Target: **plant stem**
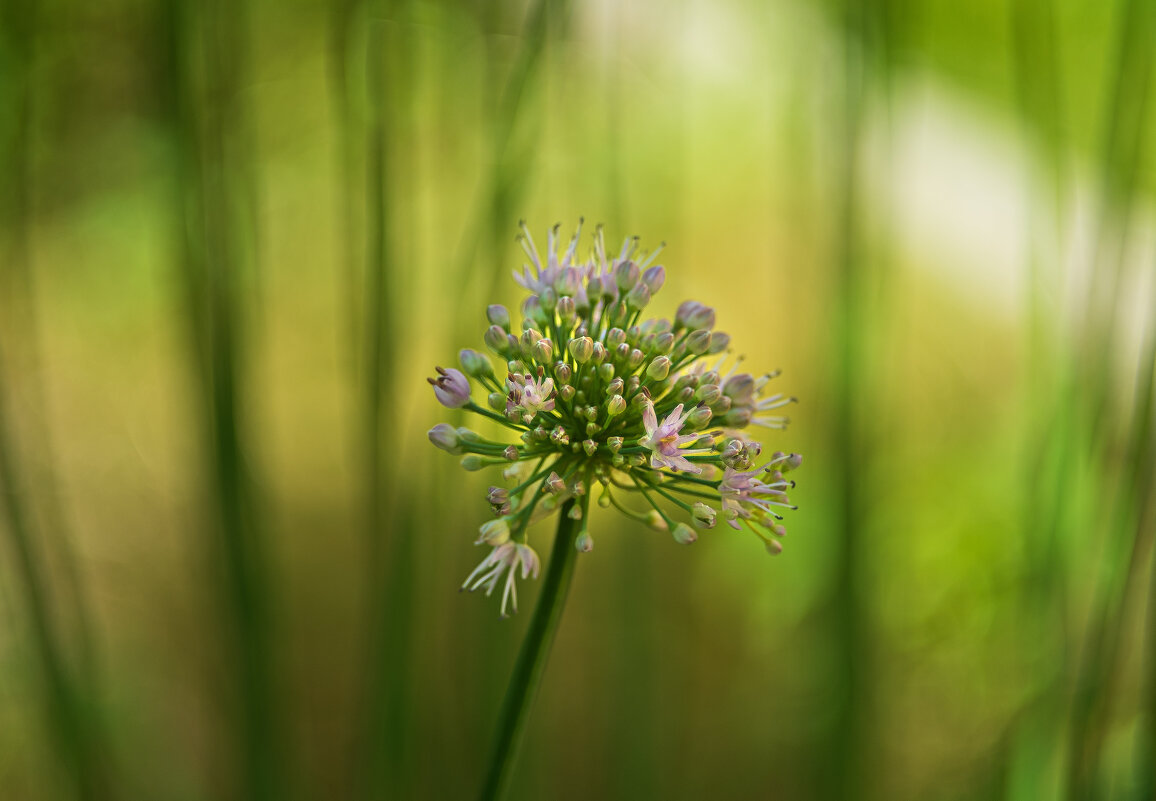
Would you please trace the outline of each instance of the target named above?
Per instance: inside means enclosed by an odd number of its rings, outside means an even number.
[[[529,713],[544,671],[554,637],[557,631],[575,568],[577,552],[574,546],[580,523],[568,516],[575,501],[571,500],[562,505],[553,549],[540,597],[512,674],[502,707],[492,759],[486,779],[479,797],[480,801],[496,801],[504,797]]]

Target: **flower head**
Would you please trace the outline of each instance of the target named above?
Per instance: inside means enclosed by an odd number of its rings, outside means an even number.
[[[795,485],[782,475],[799,466],[800,457],[778,453],[756,470],[762,446],[743,433],[752,423],[780,430],[788,421],[774,412],[795,399],[766,389],[777,373],[753,374],[740,370],[741,360],[728,360],[729,335],[716,329],[716,310],[692,299],[679,305],[672,319],[642,317],[666,282],[666,269],[654,261],[662,247],[645,255],[635,238],[627,238],[616,255],[607,252],[600,227],[586,256],[579,253],[581,227],[563,246],[555,226],[540,253],[524,224],[519,239],[528,261],[513,276],[528,293],[520,305],[522,322],[516,327],[506,306],[492,305],[486,309],[485,347],[504,362],[496,373],[485,353],[465,348],[459,356],[463,370],[437,368],[438,378],[430,379],[439,403],[479,414],[517,436],[513,443],[442,423],[429,432],[433,445],[461,457],[467,471],[500,466],[505,486],[490,486],[486,497],[495,518],[482,525],[477,543],[492,549],[462,585],[467,590],[503,588],[502,613],[516,609],[515,575],[538,575],[539,559],[527,542],[531,525],[560,511],[579,523],[574,546],[581,553],[592,551],[591,506],[614,509],[686,545],[695,542],[699,530],[713,530],[717,518],[755,533],[773,554],[781,550],[781,509],[792,508],[785,492]],[[471,402],[471,379],[485,388],[488,410]]]

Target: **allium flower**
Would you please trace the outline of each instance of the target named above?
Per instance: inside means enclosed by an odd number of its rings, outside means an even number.
[[[644,404],[642,419],[646,434],[639,440],[639,444],[652,451],[650,461],[651,467],[656,469],[667,467],[673,470],[699,474],[703,470],[686,459],[680,448],[684,445],[695,442],[700,438],[695,434],[679,436],[680,432],[690,411],[685,411],[681,403],[658,425],[653,403],[647,398]],[[710,449],[700,449],[690,453],[708,453]]]
[[[763,447],[743,433],[752,423],[781,430],[788,421],[773,412],[795,400],[783,394],[763,394],[777,372],[756,376],[740,370],[741,361],[727,357],[731,337],[715,329],[716,310],[692,299],[681,303],[672,319],[642,317],[666,282],[666,269],[653,263],[659,251],[640,255],[636,238],[627,239],[615,257],[608,256],[600,227],[584,260],[579,255],[580,228],[562,250],[556,227],[549,232],[545,253],[540,253],[524,224],[520,240],[528,262],[513,274],[525,291],[518,328],[504,305],[489,305],[483,343],[502,363],[498,372],[483,353],[466,348],[459,357],[464,371],[438,368],[438,378],[429,380],[440,403],[479,415],[517,435],[513,443],[440,423],[430,433],[431,443],[461,457],[466,470],[501,467],[503,486],[489,486],[486,497],[495,518],[482,526],[477,543],[492,548],[462,587],[491,593],[503,582],[502,612],[516,609],[515,574],[538,575],[539,559],[527,543],[531,524],[561,512],[571,521],[575,550],[592,551],[591,507],[613,508],[656,531],[668,532],[680,544],[691,544],[721,518],[734,528],[751,530],[773,554],[782,549],[777,539],[785,533],[778,510],[792,507],[786,493],[795,484],[782,476],[801,464],[801,457],[777,453],[760,468],[755,468]],[[485,406],[471,400],[471,380],[484,388]]]

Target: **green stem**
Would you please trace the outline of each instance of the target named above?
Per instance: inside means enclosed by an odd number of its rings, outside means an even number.
[[[569,500],[561,507],[553,550],[539,600],[513,671],[502,707],[494,750],[488,774],[479,797],[480,801],[497,801],[505,795],[531,707],[544,672],[552,643],[558,628],[576,563],[575,542],[579,528],[578,522],[568,516],[575,501]]]

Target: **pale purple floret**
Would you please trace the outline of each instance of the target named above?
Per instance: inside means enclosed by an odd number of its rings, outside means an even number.
[[[773,473],[769,476],[774,480],[769,484],[755,477],[765,472],[770,464],[755,470],[747,471],[737,471],[730,467],[726,468],[719,489],[723,511],[729,525],[736,530],[740,528],[738,518],[750,518],[754,514],[750,508],[756,509],[763,513],[777,517],[772,508],[776,506],[793,509],[784,491],[792,483],[781,478],[781,474]]]
[[[535,551],[527,545],[510,541],[494,547],[484,560],[475,568],[462,585],[462,589],[468,589],[472,592],[484,586],[487,596],[491,595],[504,574],[505,578],[502,601],[501,612],[503,617],[507,617],[507,606],[517,613],[517,603],[515,577],[520,566],[523,581],[532,574],[535,579],[539,576],[540,560]]]
[[[656,469],[667,467],[673,470],[700,474],[701,469],[685,458],[681,446],[694,442],[699,438],[697,434],[679,435],[691,410],[684,412],[684,407],[681,403],[664,419],[661,425],[658,424],[653,404],[648,402],[643,409],[643,422],[646,434],[638,440],[640,445],[651,450],[651,466]]]
[[[531,375],[509,374],[507,381],[508,394],[506,410],[508,416],[518,412],[527,424],[541,411],[551,411],[555,408],[554,391],[554,382],[552,378],[540,378],[536,380]]]
[[[426,378],[433,387],[438,401],[448,408],[460,408],[470,402],[470,385],[466,376],[457,369],[437,367],[438,378]]]

